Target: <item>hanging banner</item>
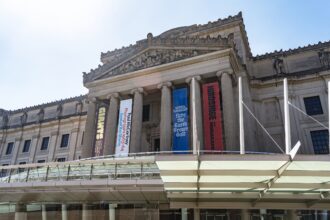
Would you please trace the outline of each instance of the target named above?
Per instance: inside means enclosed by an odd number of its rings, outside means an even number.
[[[188,92],[187,88],[178,88],[180,89],[175,89],[172,94],[173,96],[173,113],[172,117],[173,127],[173,151],[188,151],[189,149],[189,137],[188,116]],[[177,152],[180,153],[184,153],[182,152]]]
[[[116,143],[115,152],[116,156],[128,156],[129,150],[130,134],[131,128],[132,108],[132,99],[126,99],[128,100],[124,100],[120,101],[120,107],[118,119],[118,125],[117,130]]]
[[[222,130],[222,117],[220,105],[220,91],[218,82],[203,84],[202,88],[203,98],[203,114],[204,136],[204,150],[213,150],[220,151],[224,150]]]

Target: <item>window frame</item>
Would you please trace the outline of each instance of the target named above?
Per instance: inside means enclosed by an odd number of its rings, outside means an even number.
[[[310,137],[311,142],[312,144],[313,153],[316,154],[329,154],[329,134],[327,129],[314,129],[316,130],[311,130],[309,131]],[[316,146],[314,141],[316,141],[318,140],[315,140],[315,137],[313,142],[313,133],[315,134],[317,132],[325,132],[326,135],[322,138],[325,138],[325,145],[324,149],[328,150],[325,152],[320,152],[316,151],[316,150],[318,146]]]
[[[41,151],[45,151],[48,150],[48,149],[50,138],[49,136],[46,136],[42,138],[40,149]],[[48,139],[47,142],[47,144],[44,148],[44,140],[45,140]]]
[[[6,150],[5,155],[11,155],[13,152],[14,146],[14,142],[9,142],[8,141]]]
[[[324,115],[325,113],[322,102],[321,97],[321,95],[319,94],[313,94],[306,96],[302,97],[302,101],[304,108],[306,114],[310,116],[317,116]],[[320,109],[320,113],[314,113],[310,114],[308,111],[310,107],[309,108],[307,104],[306,106],[306,100],[310,99],[312,98],[318,98],[318,100],[317,100],[319,103]]]
[[[68,148],[69,145],[70,135],[69,133],[64,133],[66,134],[62,134],[61,138],[60,147],[61,148]],[[64,137],[67,137],[65,143],[64,142]]]
[[[22,153],[28,153],[30,151],[31,141],[32,143],[31,139],[27,139],[26,141],[25,139],[23,146]],[[27,141],[29,144],[27,148],[26,146]],[[27,150],[26,152],[26,147],[27,149]]]

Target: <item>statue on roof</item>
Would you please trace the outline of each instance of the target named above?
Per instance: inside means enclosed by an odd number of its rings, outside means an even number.
[[[283,59],[277,57],[273,62],[273,67],[277,75],[285,74],[284,62]]]
[[[321,49],[318,53],[319,59],[322,66],[322,67],[327,69],[330,68],[330,51],[324,51],[324,49]]]

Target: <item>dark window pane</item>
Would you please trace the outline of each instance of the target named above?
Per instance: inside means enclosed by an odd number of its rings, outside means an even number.
[[[20,168],[19,167],[18,172],[24,172],[25,170],[25,168]],[[26,162],[20,162],[19,165],[23,165],[27,163]]]
[[[306,112],[309,115],[314,115],[323,114],[323,111],[319,96],[315,96],[311,97],[308,97],[304,98],[304,101]]]
[[[23,148],[23,151],[21,152],[29,152],[30,144],[31,144],[31,140],[25,140]]]
[[[15,143],[11,142],[9,143],[8,143],[6,151],[6,155],[10,155],[11,154],[13,150],[14,144]]]
[[[143,105],[143,116],[142,120],[143,122],[151,120],[150,119],[150,105]]]
[[[8,171],[7,173],[8,170],[6,169],[1,169],[0,173],[0,177],[4,177],[7,176]],[[10,164],[2,164],[2,166],[7,166]]]
[[[63,134],[62,136],[61,143],[60,147],[63,148],[68,146],[69,140],[69,134]]]
[[[66,159],[64,158],[57,158],[57,162],[65,162]]]
[[[316,154],[329,154],[329,135],[328,130],[318,130],[316,131],[311,131],[311,137],[313,145],[315,155]]]
[[[49,141],[49,137],[45,137],[42,139],[41,150],[46,150],[48,147]]]
[[[45,163],[45,160],[38,160],[37,163]]]
[[[160,139],[158,138],[156,139],[154,139],[154,151],[160,151]]]

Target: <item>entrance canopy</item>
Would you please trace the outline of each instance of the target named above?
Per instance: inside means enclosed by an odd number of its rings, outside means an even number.
[[[293,162],[288,155],[280,155],[276,154],[268,155],[246,155],[182,155],[156,156],[156,164],[160,170],[160,174],[172,208],[184,207],[191,208],[261,208],[284,209],[326,209],[330,207],[330,199],[329,195],[330,185],[330,159],[329,155],[297,155]]]

